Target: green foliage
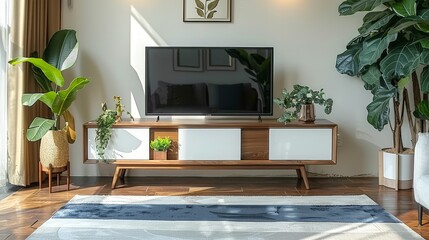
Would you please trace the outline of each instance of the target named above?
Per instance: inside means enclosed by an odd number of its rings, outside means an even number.
[[[198,15],[203,18],[208,19],[212,19],[217,11],[215,9],[218,5],[219,4],[219,0],[195,0],[195,8]]]
[[[284,110],[283,115],[277,120],[280,122],[289,122],[298,118],[299,113],[303,104],[318,104],[325,107],[324,111],[326,114],[330,114],[332,110],[333,102],[332,98],[326,98],[323,89],[317,91],[311,90],[308,86],[294,85],[293,90],[289,92],[287,89],[283,89],[282,93],[282,97],[274,99],[274,103]]]
[[[100,115],[97,119],[97,123],[96,136],[95,140],[96,142],[96,150],[99,157],[103,160],[105,160],[105,150],[107,147],[112,134],[111,129],[114,124],[116,121],[116,111],[108,109],[105,109]]]
[[[68,109],[76,98],[77,92],[90,82],[89,79],[81,77],[75,78],[66,89],[61,90],[65,82],[62,71],[72,66],[77,58],[78,47],[75,30],[60,30],[53,35],[45,51],[44,58],[30,57],[20,57],[9,61],[10,64],[15,65],[26,62],[33,64],[33,71],[36,81],[45,93],[38,93],[24,94],[22,97],[22,104],[26,106],[31,106],[39,100],[45,104],[50,108],[52,115],[52,119],[39,118],[35,118],[27,131],[27,139],[30,141],[36,141],[42,138],[50,129],[57,130],[58,119],[63,116],[66,123],[65,129],[68,134],[68,138],[70,143],[74,142],[76,138],[74,126],[74,119]]]
[[[102,104],[102,112],[97,119],[97,125],[95,141],[96,141],[96,150],[99,157],[106,162],[105,159],[105,151],[111,138],[112,132],[111,130],[113,125],[117,122],[120,122],[122,119],[122,115],[125,110],[125,106],[121,102],[121,96],[114,96],[113,98],[115,102],[115,110],[108,109],[105,103]],[[131,114],[127,111],[126,113],[130,118],[133,122],[134,119]]]
[[[164,138],[158,137],[150,142],[150,148],[156,151],[168,151],[172,144],[172,140],[167,136],[168,137],[162,137]]]
[[[359,34],[348,43],[345,51],[337,56],[336,67],[338,72],[352,76],[358,76],[363,80],[365,89],[370,90],[373,96],[372,102],[367,107],[368,115],[367,120],[372,126],[380,131],[393,119],[392,125],[394,134],[399,134],[403,118],[403,103],[406,108],[407,113],[410,117],[409,101],[406,87],[416,69],[428,66],[429,31],[429,2],[424,0],[345,0],[338,8],[339,15],[351,15],[361,11],[370,11],[364,16],[362,25],[359,29]],[[413,85],[418,85],[418,79],[426,84],[429,76],[423,71],[419,78],[413,78]],[[394,148],[399,152],[402,147],[402,140],[399,136],[395,136]],[[414,95],[425,93],[418,90]],[[390,115],[392,105],[394,116]],[[423,116],[419,112],[413,116]],[[415,135],[413,127],[412,125],[412,135]],[[375,12],[375,8],[380,9]]]

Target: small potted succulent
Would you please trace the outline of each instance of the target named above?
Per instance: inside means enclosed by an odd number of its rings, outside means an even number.
[[[167,152],[170,148],[172,145],[172,139],[171,141],[170,137],[167,136],[165,137],[158,137],[150,142],[150,148],[154,150],[153,155],[153,159],[158,160],[167,160]]]
[[[332,98],[326,98],[323,89],[316,91],[312,90],[307,86],[298,85],[294,85],[293,90],[289,92],[287,89],[283,89],[282,93],[282,97],[274,99],[274,103],[284,110],[283,115],[277,120],[280,122],[291,122],[292,120],[299,119],[300,121],[311,122],[315,121],[314,106],[315,103],[325,107],[324,110],[326,114],[330,114],[332,110],[333,102]]]

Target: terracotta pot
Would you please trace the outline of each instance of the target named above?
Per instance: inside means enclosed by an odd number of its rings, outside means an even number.
[[[167,151],[156,151],[154,150],[153,156],[154,160],[167,160]]]
[[[299,115],[299,119],[300,121],[309,122],[313,122],[315,121],[315,117],[314,104],[312,103],[310,104],[305,104],[301,106],[301,109]]]
[[[41,140],[40,151],[40,161],[44,167],[49,167],[49,163],[55,168],[63,167],[67,166],[69,158],[69,145],[67,140],[67,136],[65,131],[59,130],[58,131],[50,130],[43,136]]]

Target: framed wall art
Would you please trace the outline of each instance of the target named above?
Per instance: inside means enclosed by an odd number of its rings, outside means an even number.
[[[183,21],[186,22],[231,22],[231,0],[183,0]]]

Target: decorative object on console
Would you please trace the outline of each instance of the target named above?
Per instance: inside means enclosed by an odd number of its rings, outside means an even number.
[[[121,96],[114,96],[113,98],[115,102],[115,110],[108,109],[106,103],[102,103],[102,112],[97,119],[96,142],[96,147],[97,153],[101,159],[105,161],[104,154],[112,134],[111,129],[114,123],[122,121],[122,115],[125,110],[125,106],[121,102]],[[134,119],[131,114],[127,111],[126,113],[130,118],[133,122]]]
[[[40,87],[41,91],[37,93],[23,94],[22,99],[22,104],[26,106],[31,106],[39,100],[49,107],[51,114],[50,119],[37,117],[32,121],[27,131],[27,139],[30,141],[36,141],[41,139],[40,152],[39,175],[39,185],[41,188],[42,175],[42,171],[49,172],[50,178],[52,173],[59,175],[64,170],[70,171],[69,166],[69,148],[68,143],[74,143],[76,136],[74,118],[68,109],[76,98],[77,92],[91,81],[83,77],[78,77],[73,80],[66,89],[61,89],[65,82],[62,71],[71,67],[75,62],[77,58],[78,48],[78,44],[75,30],[64,29],[56,32],[50,40],[43,54],[43,58],[37,58],[38,53],[31,54],[35,57],[20,57],[9,61],[10,64],[14,65],[26,62],[31,63],[34,77]],[[65,126],[61,130],[59,126],[61,117],[64,117]]]
[[[332,98],[326,98],[323,89],[317,91],[311,90],[308,86],[294,85],[292,90],[290,93],[287,89],[283,89],[282,93],[282,97],[274,99],[274,103],[278,104],[284,111],[283,115],[277,120],[280,122],[289,122],[296,119],[307,122],[313,122],[315,119],[314,107],[314,103],[318,104],[325,107],[324,111],[326,114],[330,114],[332,110],[333,102]]]
[[[158,137],[150,142],[150,148],[154,150],[154,157],[152,157],[156,160],[167,160],[167,152],[170,148],[172,145],[172,139],[171,141],[170,137],[167,136],[165,137]]]
[[[183,21],[186,22],[231,22],[231,0],[183,0]]]
[[[372,101],[367,107],[368,114],[367,121],[376,129],[380,131],[388,124],[392,127],[393,147],[382,149],[379,160],[379,184],[396,189],[407,189],[412,187],[412,177],[413,161],[402,159],[401,155],[407,154],[412,156],[412,149],[403,148],[402,129],[406,114],[409,125],[412,147],[416,142],[416,133],[426,131],[425,123],[419,120],[415,121],[411,113],[412,104],[416,110],[414,116],[424,115],[421,111],[429,106],[429,102],[421,96],[429,92],[429,59],[428,55],[429,49],[428,39],[429,35],[427,20],[428,5],[426,1],[413,0],[401,1],[392,0],[382,1],[373,1],[374,4],[364,4],[370,2],[363,0],[357,1],[347,0],[340,4],[338,10],[341,15],[349,15],[365,11],[369,12],[364,16],[362,25],[358,30],[360,34],[348,43],[345,51],[337,56],[336,65],[337,71],[343,74],[360,77],[364,84],[365,89],[370,91],[372,95]],[[407,85],[412,85],[414,103],[410,102]],[[384,159],[388,152],[392,153],[397,156],[390,160]],[[419,77],[416,72],[417,69],[423,69]],[[378,6],[384,6],[380,11]]]

